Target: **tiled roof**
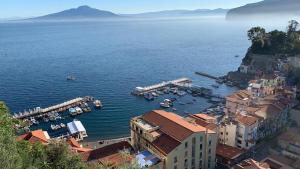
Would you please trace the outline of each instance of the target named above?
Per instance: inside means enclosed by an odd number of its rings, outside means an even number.
[[[245,160],[234,166],[233,169],[271,169],[267,163],[260,163],[252,159],[249,159]]]
[[[194,116],[195,116],[202,119],[207,120],[215,120],[215,118],[206,114],[202,113],[198,114],[194,114]]]
[[[249,99],[251,97],[251,93],[250,95],[249,91],[245,90],[240,90],[226,97],[226,99],[229,99],[237,101],[238,100],[242,100]]]
[[[87,162],[88,161],[100,160],[107,157],[115,154],[125,149],[132,149],[131,145],[126,141],[122,141],[122,142],[117,143],[105,146],[105,147],[100,148],[87,152],[85,152],[81,153],[83,161]]]
[[[36,130],[26,134],[22,135],[18,137],[17,136],[17,141],[24,140],[28,141],[32,143],[38,142],[39,141],[43,143],[48,143],[48,140],[46,136],[45,135],[44,131],[40,129],[41,130]]]
[[[254,124],[258,121],[258,118],[257,118],[253,116],[247,115],[243,115],[239,114],[237,115],[236,116],[236,120],[244,125],[249,126],[250,126]]]
[[[179,141],[183,141],[184,140],[191,135],[196,132],[205,132],[206,128],[203,127],[195,124],[190,123],[185,120],[180,116],[173,113],[168,112],[161,110],[154,110],[150,112],[149,112],[142,116],[143,119],[149,123],[155,126],[160,126],[159,130],[168,135],[174,138]],[[209,130],[208,132],[214,132],[210,130]]]
[[[216,155],[221,157],[227,159],[231,160],[236,158],[243,154],[245,151],[241,149],[234,147],[222,144],[218,144],[216,150]]]
[[[162,153],[165,155],[169,154],[172,150],[174,150],[177,146],[181,144],[180,142],[165,134],[162,134],[161,136],[152,142],[152,145]]]

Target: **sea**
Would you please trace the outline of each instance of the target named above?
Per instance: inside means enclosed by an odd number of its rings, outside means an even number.
[[[211,86],[215,81],[195,74],[195,71],[201,71],[217,76],[224,76],[227,72],[237,70],[250,44],[247,37],[247,31],[254,24],[243,24],[225,21],[224,18],[203,18],[168,18],[146,19],[64,22],[6,22],[0,23],[0,99],[6,103],[12,113],[18,112],[37,107],[46,107],[78,97],[85,96],[92,96],[102,101],[103,105],[102,109],[83,114],[75,118],[82,122],[87,131],[88,136],[86,140],[91,141],[129,136],[130,132],[130,119],[155,109],[161,109],[159,103],[166,98],[175,97],[179,100],[173,106],[178,110],[166,109],[183,116],[189,113],[198,113],[211,105],[206,98],[195,98],[189,95],[181,97],[167,95],[161,96],[153,101],[147,101],[142,97],[132,96],[131,92],[138,86],[146,86],[169,80],[185,77],[190,78],[195,85],[212,88],[215,94],[226,96],[238,89],[223,85],[216,89]],[[48,130],[51,134],[50,123],[40,122],[40,125],[31,128]],[[66,123],[73,120],[66,111],[63,119],[54,123]],[[66,81],[69,75],[76,77],[75,81]],[[177,104],[190,102],[195,99],[194,104]]]

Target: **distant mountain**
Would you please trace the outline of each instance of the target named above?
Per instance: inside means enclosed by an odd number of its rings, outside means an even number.
[[[170,17],[187,16],[209,16],[222,15],[226,15],[226,14],[228,11],[228,9],[224,9],[218,8],[220,9],[212,9],[214,10],[209,9],[205,9],[187,10],[166,10],[162,11],[150,12],[135,14],[127,14],[126,16],[144,17]]]
[[[228,11],[226,18],[230,20],[237,19],[261,19],[273,17],[281,17],[279,18],[286,16],[300,16],[300,0],[263,0],[263,1],[246,5],[241,7],[235,8]]]
[[[76,19],[91,19],[104,18],[108,18],[117,17],[120,15],[117,15],[111,12],[107,11],[100,10],[86,6],[79,6],[81,7],[65,10],[60,12],[47,15],[39,17],[33,18],[31,19],[46,20],[51,20]]]

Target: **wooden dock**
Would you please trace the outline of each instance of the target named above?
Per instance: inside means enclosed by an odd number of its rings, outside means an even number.
[[[92,101],[93,99],[93,97],[87,96],[85,97],[79,97],[56,105],[45,108],[37,107],[33,109],[25,110],[24,112],[14,113],[13,118],[18,119],[22,119],[30,117],[34,117],[40,115],[46,114],[50,112],[62,112],[67,110],[72,107],[78,106],[83,103],[86,102]]]
[[[195,72],[195,74],[206,77],[211,79],[215,79],[216,80],[220,78],[215,76],[214,76],[207,73],[201,72]]]

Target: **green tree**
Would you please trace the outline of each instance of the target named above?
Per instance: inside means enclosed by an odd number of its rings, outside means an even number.
[[[15,140],[15,135],[14,124],[12,119],[9,115],[9,113],[8,109],[4,103],[0,101],[0,164],[1,168],[10,169],[18,169],[22,168],[22,162],[19,154],[17,150],[17,144]]]

